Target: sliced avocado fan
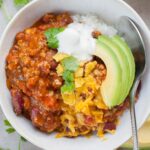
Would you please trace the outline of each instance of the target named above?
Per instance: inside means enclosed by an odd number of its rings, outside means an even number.
[[[121,89],[119,89],[123,92],[121,94],[123,95],[118,97],[120,97],[120,101],[122,101],[122,99],[123,99],[126,94],[127,96],[128,90],[128,86],[130,82],[129,79],[129,65],[127,61],[122,61],[127,58],[126,57],[126,55],[125,54],[116,43],[113,42],[112,39],[106,36],[101,36],[97,39],[102,42],[108,46],[109,46],[110,49],[114,52],[117,57],[119,63],[121,67],[122,75],[122,81],[119,82],[122,82],[121,87]]]
[[[133,83],[135,76],[135,63],[133,55],[131,50],[125,41],[121,38],[119,38],[121,37],[117,35],[112,38],[113,42],[117,44],[124,53],[125,53],[127,61],[128,61],[130,73],[130,79],[129,83],[130,85],[129,86],[130,88],[128,88],[128,92],[126,93],[129,93],[131,87]]]
[[[125,41],[120,38],[122,37],[116,36],[115,36],[111,38],[103,35],[98,38],[97,43],[96,49],[94,53],[94,55],[98,57],[105,63],[107,71],[106,79],[103,82],[100,90],[104,101],[106,105],[110,108],[119,105],[125,100],[128,95],[134,80],[135,74],[135,65],[134,58],[132,54],[131,50],[125,42]]]

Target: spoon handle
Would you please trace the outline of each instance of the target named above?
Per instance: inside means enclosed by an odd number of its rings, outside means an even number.
[[[138,136],[137,125],[136,121],[135,106],[135,97],[138,85],[139,85],[140,80],[137,80],[134,84],[132,89],[130,93],[130,113],[131,119],[132,133],[133,146],[133,150],[139,150]]]

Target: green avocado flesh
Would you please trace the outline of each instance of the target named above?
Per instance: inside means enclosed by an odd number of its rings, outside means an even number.
[[[94,55],[102,59],[106,66],[107,70],[107,74],[106,78],[103,82],[100,90],[104,101],[106,105],[110,108],[121,104],[125,99],[129,93],[130,90],[133,83],[134,78],[135,74],[135,64],[133,56],[131,50],[125,42],[119,36],[115,36],[111,38],[107,36],[102,35],[101,37],[100,35],[97,41],[97,46]]]
[[[112,38],[113,42],[117,44],[120,48],[123,52],[124,50],[124,52],[126,56],[127,62],[128,60],[130,74],[130,78],[129,82],[130,86],[129,85],[130,88],[128,88],[128,94],[129,92],[131,87],[133,83],[135,76],[135,63],[133,55],[131,50],[125,41],[123,41],[120,37],[116,35],[117,36],[115,36]]]
[[[116,55],[118,60],[121,67],[121,71],[125,73],[122,74],[122,80],[119,82],[123,83],[121,85],[122,97],[120,96],[119,95],[121,103],[122,101],[123,97],[124,99],[124,95],[126,95],[128,93],[127,88],[128,90],[129,80],[129,65],[127,61],[122,61],[124,60],[126,56],[124,52],[121,49],[120,51],[120,47],[115,43],[111,40],[112,39],[106,36],[101,36],[97,39],[107,45],[115,54]]]

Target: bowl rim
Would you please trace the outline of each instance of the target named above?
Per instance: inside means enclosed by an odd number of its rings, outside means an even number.
[[[15,125],[15,121],[13,121],[13,118],[9,117],[9,114],[5,113],[5,109],[2,104],[0,100],[0,106],[2,110],[2,111],[7,119],[8,119],[17,132],[24,137],[33,144],[37,146],[42,149],[43,149],[43,148],[38,141],[35,140],[29,137],[22,129],[18,128],[16,124]],[[4,40],[6,34],[9,28],[11,28],[11,24],[12,26],[13,22],[15,22],[17,17],[20,16],[21,13],[25,11],[28,7],[32,7],[33,5],[39,1],[42,1],[40,0],[34,0],[32,1],[22,8],[15,14],[6,27],[0,39],[0,47],[1,47]],[[122,0],[116,0],[117,2],[122,4],[135,15],[133,16],[137,16],[142,24],[142,27],[148,32],[147,34],[149,37],[150,39],[150,31],[148,27],[141,17],[134,9],[133,7],[128,4],[126,4],[128,3]],[[149,112],[147,109],[147,111],[143,117],[142,120],[138,126],[138,130],[140,128],[147,118],[150,113],[150,109]],[[123,139],[125,140],[121,142],[123,143],[120,143],[121,146],[124,142],[126,142],[127,139]]]

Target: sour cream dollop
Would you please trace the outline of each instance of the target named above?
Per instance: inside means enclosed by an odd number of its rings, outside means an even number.
[[[58,52],[65,53],[73,56],[82,61],[87,60],[85,61],[90,60],[92,59],[92,55],[95,50],[96,45],[96,41],[92,36],[92,34],[93,28],[85,24],[79,23],[71,23],[65,30],[57,35],[57,38],[59,42]]]

